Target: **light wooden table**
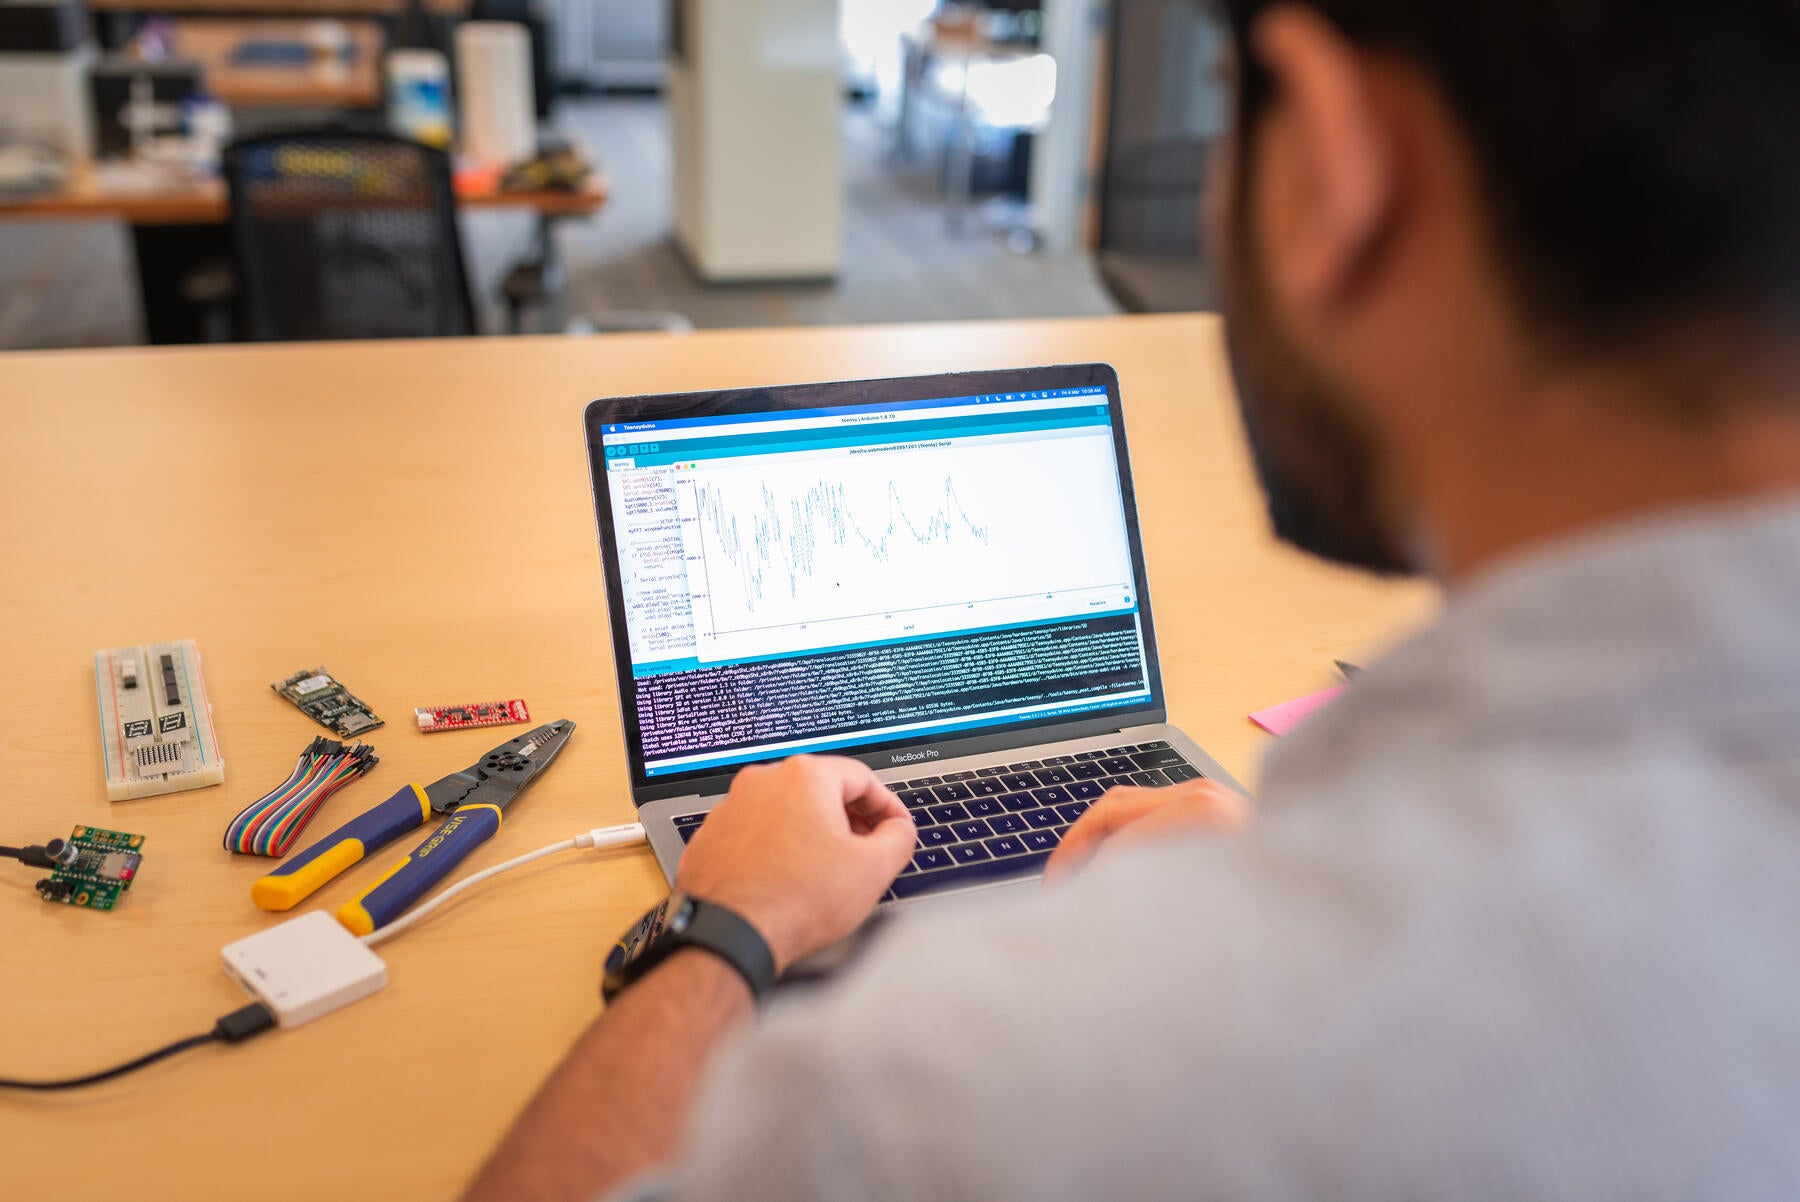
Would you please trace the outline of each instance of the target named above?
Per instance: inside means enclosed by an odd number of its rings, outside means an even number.
[[[0,860],[0,1076],[59,1076],[111,1064],[206,1026],[244,1000],[219,969],[219,947],[278,921],[250,906],[249,884],[270,865],[221,851],[223,827],[240,806],[280,781],[317,729],[267,687],[296,669],[325,664],[385,717],[377,772],[328,802],[307,841],[411,780],[430,782],[499,741],[494,731],[422,736],[410,707],[523,695],[538,719],[576,719],[576,741],[465,868],[471,871],[580,830],[631,818],[580,416],[597,395],[1107,359],[1122,380],[1171,715],[1248,783],[1265,740],[1245,712],[1332,683],[1332,657],[1361,658],[1432,612],[1431,592],[1326,569],[1270,542],[1241,443],[1214,321],[1193,315],[1084,320],[545,339],[32,353],[0,356],[0,418],[12,451],[0,504],[0,675],[4,789],[0,843],[43,842],[82,822],[147,835],[141,877],[111,914],[43,904],[31,888],[39,872]],[[489,884],[383,948],[391,983],[382,994],[313,1024],[238,1048],[206,1048],[113,1084],[65,1095],[0,1095],[7,1196],[405,1200],[451,1197],[597,1007],[602,950],[664,887],[650,854],[642,850],[560,855]],[[98,648],[182,637],[198,639],[227,769],[224,786],[119,804],[105,801],[89,653]],[[316,895],[335,906],[378,872],[392,848]]]

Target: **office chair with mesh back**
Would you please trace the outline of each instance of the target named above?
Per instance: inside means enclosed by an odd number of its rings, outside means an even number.
[[[384,134],[344,131],[305,131],[257,137],[233,143],[224,153],[244,310],[253,340],[333,339],[468,335],[476,333],[474,310],[459,231],[448,156],[438,149]]]

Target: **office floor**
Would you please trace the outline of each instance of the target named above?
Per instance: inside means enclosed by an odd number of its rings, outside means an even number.
[[[562,103],[558,122],[594,151],[613,184],[614,198],[596,219],[562,226],[561,243],[569,269],[568,306],[574,316],[621,310],[673,310],[701,327],[1094,315],[1116,312],[1086,254],[1014,254],[998,234],[975,228],[960,238],[948,233],[942,201],[929,164],[897,172],[884,163],[882,133],[865,113],[847,108],[843,123],[847,206],[842,273],[834,285],[706,287],[693,277],[669,245],[666,109],[658,99],[578,99]],[[113,222],[0,222],[0,350],[130,344],[143,341],[127,231]],[[486,328],[498,328],[498,312],[487,303],[507,266],[526,246],[532,226],[526,215],[495,212],[464,217],[468,251]]]

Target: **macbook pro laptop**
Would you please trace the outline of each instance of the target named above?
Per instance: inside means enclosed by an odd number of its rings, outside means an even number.
[[[682,851],[743,765],[808,752],[854,756],[873,766],[915,816],[917,852],[884,899],[886,907],[1034,880],[1070,823],[1111,786],[1161,786],[1203,776],[1240,788],[1194,741],[1167,723],[1116,375],[1108,365],[1087,365],[596,400],[585,420],[633,798],[663,872],[672,883]]]

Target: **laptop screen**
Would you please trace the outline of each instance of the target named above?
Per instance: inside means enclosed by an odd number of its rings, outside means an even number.
[[[1107,385],[1091,384],[785,409],[660,414],[652,407],[637,421],[615,407],[589,419],[598,491],[603,473],[615,623],[622,612],[630,675],[622,688],[634,766],[645,783],[794,754],[919,743],[1154,704],[1154,653],[1148,648],[1128,491]]]

